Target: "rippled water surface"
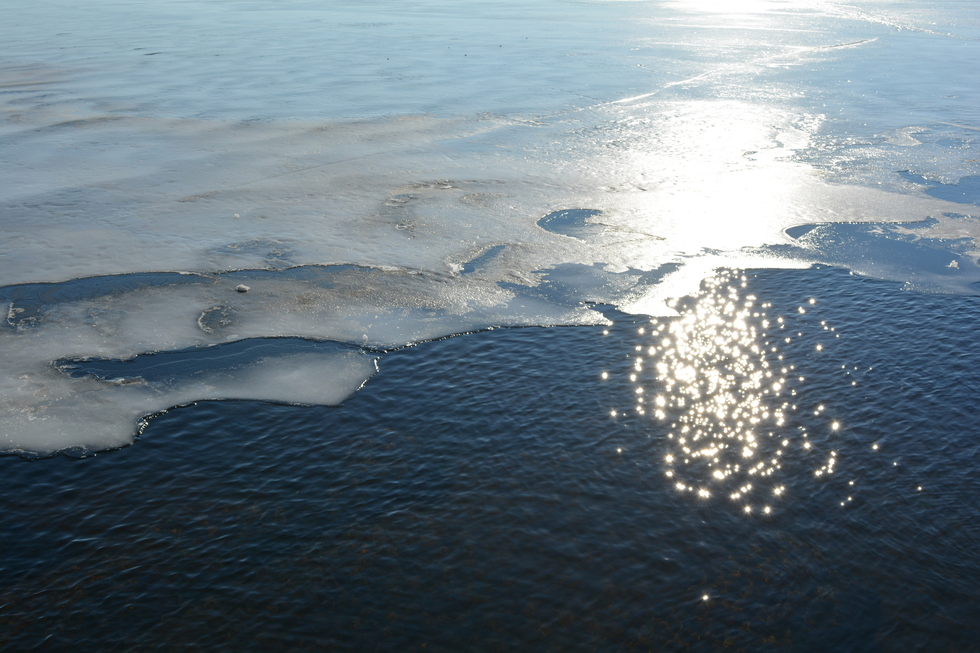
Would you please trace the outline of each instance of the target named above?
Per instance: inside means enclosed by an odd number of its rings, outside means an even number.
[[[503,329],[454,337],[382,355],[379,374],[339,408],[300,408],[248,402],[203,402],[155,416],[134,446],[81,459],[0,459],[5,486],[0,524],[1,642],[9,650],[69,647],[79,650],[205,649],[484,650],[969,650],[976,644],[980,576],[975,398],[980,388],[980,355],[973,343],[980,305],[974,297],[923,296],[831,268],[722,274],[678,306],[681,317],[652,319],[605,310],[613,327]],[[755,426],[760,444],[733,479],[718,480],[706,469],[679,459],[684,453],[670,434],[697,403],[658,418],[654,396],[670,396],[664,374],[649,374],[660,362],[680,359],[681,344],[664,345],[662,335],[699,310],[701,327],[672,330],[676,337],[734,365],[729,343],[703,332],[711,320],[763,347],[744,364],[788,377],[780,391],[744,389],[740,401],[783,410],[781,426],[764,420]],[[714,415],[706,427],[724,443],[736,420]],[[730,496],[731,481],[756,486],[737,501]],[[652,395],[643,414],[637,411],[637,387]],[[749,474],[747,467],[764,457],[766,470]],[[677,488],[676,478],[711,495]]]

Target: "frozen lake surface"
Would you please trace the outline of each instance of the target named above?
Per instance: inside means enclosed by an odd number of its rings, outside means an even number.
[[[930,650],[968,646],[977,632],[976,429],[967,409],[977,390],[975,325],[980,227],[980,16],[970,2],[711,0],[362,3],[237,1],[32,3],[10,0],[0,30],[0,262],[0,448],[7,486],[0,571],[11,580],[0,596],[1,642],[28,649],[51,637],[95,649],[194,646],[578,650],[706,646],[800,650],[833,636],[838,650]]]
[[[347,358],[300,355],[304,364],[255,364],[248,377],[187,379],[125,385],[66,376],[51,361],[132,356],[266,337],[311,337],[385,349],[493,326],[598,324],[605,318],[582,302],[607,302],[632,313],[665,314],[664,299],[692,292],[717,267],[804,267],[818,259],[929,291],[974,293],[976,255],[977,21],[967,4],[871,3],[864,8],[830,2],[551,2],[490,3],[463,11],[450,4],[184,3],[57,3],[45,8],[11,2],[3,35],[2,155],[4,232],[0,260],[9,328],[2,333],[2,447],[11,452],[93,451],[130,443],[143,416],[197,399],[255,398],[301,403],[335,403],[358,387],[371,372]],[[827,222],[913,223],[837,233],[825,227],[794,240],[785,229]],[[546,216],[582,210],[575,229],[549,228]],[[334,385],[318,399],[298,392],[303,384]],[[75,295],[78,278],[107,277]],[[196,275],[192,284],[173,279],[174,272]],[[562,292],[540,292],[549,282]],[[125,275],[143,275],[135,287]]]

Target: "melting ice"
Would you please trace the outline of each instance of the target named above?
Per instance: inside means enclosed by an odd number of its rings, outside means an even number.
[[[603,324],[587,302],[606,302],[632,312],[667,315],[664,298],[691,294],[716,267],[801,267],[820,260],[942,292],[972,292],[977,279],[977,132],[978,21],[966,8],[940,3],[793,1],[492,2],[466,8],[442,1],[345,6],[255,1],[178,4],[11,3],[0,31],[1,294],[6,320],[0,335],[0,449],[28,453],[96,450],[130,443],[144,416],[195,400],[245,398],[309,404],[336,404],[365,383],[381,350],[492,326]],[[100,361],[133,362],[121,375],[92,372]],[[159,352],[182,352],[166,364],[143,364]],[[347,344],[319,348],[276,338]]]

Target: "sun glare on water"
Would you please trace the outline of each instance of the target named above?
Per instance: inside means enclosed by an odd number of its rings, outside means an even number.
[[[622,413],[653,421],[651,432],[663,442],[663,473],[674,490],[702,503],[720,498],[734,504],[746,515],[767,516],[774,513],[776,504],[788,496],[783,467],[786,455],[792,451],[820,459],[811,471],[815,478],[829,478],[837,461],[834,450],[827,458],[811,450],[810,435],[804,426],[789,423],[799,400],[797,393],[804,379],[782,349],[805,334],[790,330],[790,318],[771,314],[772,306],[746,291],[747,277],[738,272],[720,272],[705,281],[698,295],[667,303],[679,313],[678,317],[654,320],[640,334],[649,341],[635,349],[630,377],[635,405]],[[840,427],[839,421],[827,420],[827,434],[834,434]],[[825,418],[823,404],[817,411]]]

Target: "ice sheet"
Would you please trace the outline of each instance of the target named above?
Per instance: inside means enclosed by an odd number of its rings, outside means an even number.
[[[970,71],[978,61],[978,25],[968,8],[941,3],[735,2],[489,2],[464,9],[443,1],[357,5],[226,1],[170,3],[10,3],[0,33],[0,221],[0,291],[7,319],[0,340],[5,451],[90,450],[127,443],[142,416],[195,399],[249,398],[302,403],[336,403],[366,379],[368,354],[281,353],[202,381],[177,371],[169,384],[123,384],[68,377],[51,364],[60,359],[129,359],[154,352],[278,337],[333,341],[379,350],[494,326],[597,324],[605,319],[588,304],[603,301],[633,312],[669,315],[664,299],[694,293],[716,267],[798,267],[824,261],[941,292],[973,292],[980,214],[969,191],[976,176],[980,102]],[[911,224],[903,227],[833,232],[836,223]],[[787,228],[822,223],[822,238],[792,238]],[[320,394],[324,370],[338,382]]]
[[[5,350],[0,405],[0,428],[3,449],[8,452],[38,455],[64,450],[79,454],[123,446],[131,442],[134,434],[145,424],[145,418],[169,408],[207,399],[249,399],[287,403],[328,405],[337,404],[359,388],[375,372],[374,357],[352,352],[338,352],[287,354],[242,361],[219,370],[193,375],[179,375],[168,380],[149,383],[141,379],[106,381],[91,378],[73,379],[51,366],[38,366],[36,358]]]

